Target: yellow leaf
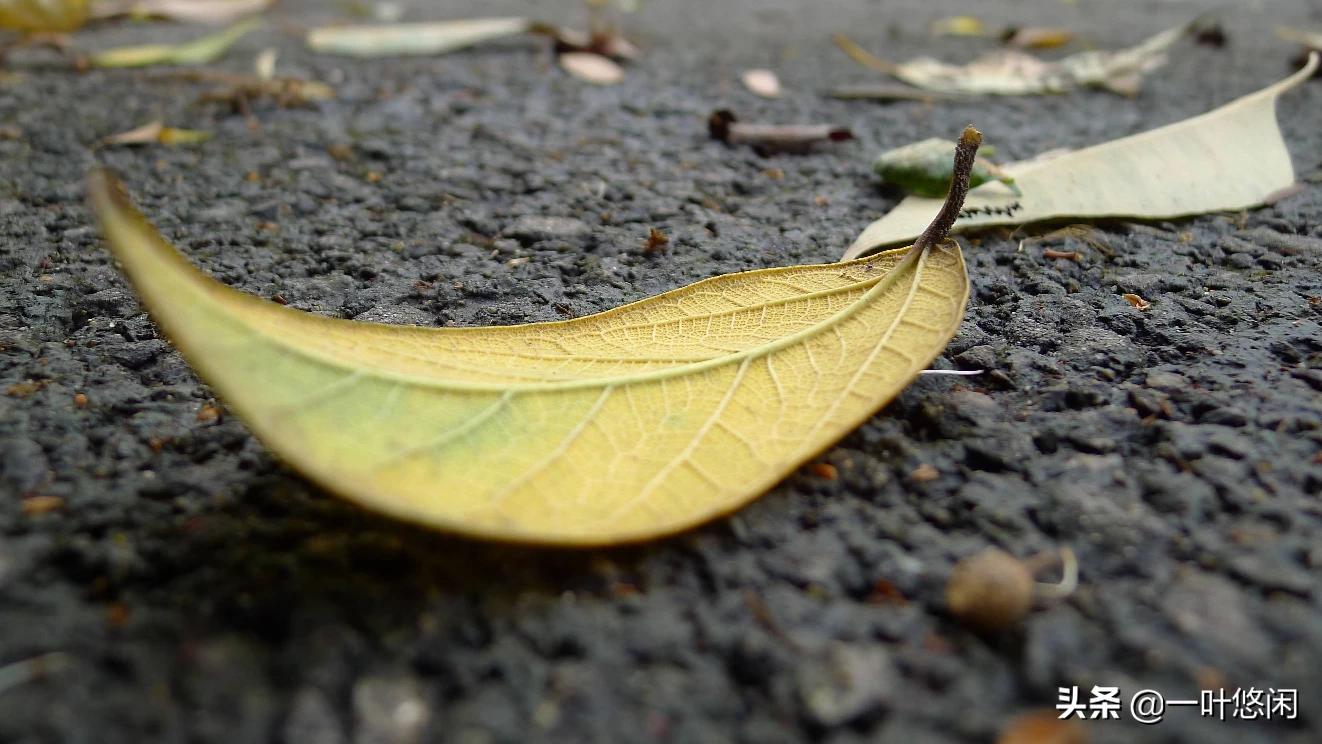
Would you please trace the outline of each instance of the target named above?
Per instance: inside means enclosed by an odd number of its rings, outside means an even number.
[[[1274,115],[1277,98],[1307,80],[1319,64],[1315,53],[1303,69],[1286,79],[1199,116],[1076,151],[1003,167],[1020,191],[1018,195],[999,182],[988,182],[970,191],[963,216],[953,225],[955,231],[1067,218],[1100,218],[1104,217],[1169,218],[1259,206],[1295,182],[1294,167]],[[910,196],[881,218],[867,226],[842,257],[850,260],[883,246],[901,243],[915,238],[941,207],[940,199]]]
[[[176,44],[152,44],[114,48],[93,55],[90,60],[92,66],[109,68],[134,67],[166,64],[173,65],[194,65],[208,63],[218,58],[241,38],[261,25],[258,19],[252,18],[229,27],[221,31],[187,42]]]
[[[57,32],[66,32],[76,30],[87,21],[90,13],[88,0],[0,0],[0,28],[28,33]]]
[[[394,516],[457,532],[522,542],[583,545],[635,541],[672,533],[739,508],[860,424],[894,396],[940,352],[959,325],[969,288],[962,257],[954,242],[889,252],[851,263],[771,269],[721,276],[596,315],[565,321],[506,327],[441,329],[383,325],[321,317],[267,302],[217,283],[193,267],[133,208],[113,177],[99,171],[90,177],[90,197],[110,246],[155,319],[200,375],[267,446],[304,474],[331,491]]]

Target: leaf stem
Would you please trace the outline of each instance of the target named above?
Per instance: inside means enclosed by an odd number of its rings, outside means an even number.
[[[970,125],[965,128],[956,146],[952,179],[945,201],[939,213],[914,243],[911,250],[919,252],[944,240],[948,232],[959,215],[969,190],[970,179],[977,151],[982,141],[982,134]]]

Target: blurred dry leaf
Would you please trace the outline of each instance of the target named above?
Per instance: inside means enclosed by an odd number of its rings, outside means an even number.
[[[102,146],[113,146],[159,144],[170,146],[202,143],[212,138],[212,132],[166,127],[159,119],[131,130],[109,136],[102,140]]]
[[[1008,28],[1003,37],[1004,44],[1021,49],[1051,49],[1063,46],[1072,41],[1076,35],[1072,30],[1064,28],[1038,27]]]
[[[175,21],[217,25],[231,22],[239,18],[263,12],[273,4],[273,0],[101,0],[92,3],[91,15],[98,19],[126,16],[134,18],[158,18]]]
[[[598,54],[587,52],[569,52],[559,55],[558,61],[561,67],[573,76],[588,82],[599,85],[614,85],[624,81],[625,73],[621,66],[609,58]]]
[[[214,61],[245,35],[260,27],[261,23],[258,19],[252,18],[233,25],[219,32],[178,44],[153,44],[114,48],[91,55],[90,62],[93,66],[111,68],[162,65],[198,65]]]
[[[759,96],[767,98],[777,98],[781,93],[781,87],[779,79],[773,71],[765,69],[752,69],[744,72],[741,76],[741,81],[748,90]]]
[[[1294,169],[1275,117],[1276,98],[1307,80],[1319,63],[1315,53],[1303,69],[1286,79],[1215,110],[1174,124],[1054,157],[1004,166],[1022,192],[1018,197],[998,181],[985,184],[971,191],[954,232],[996,225],[1016,225],[1052,219],[1116,217],[1167,218],[1253,207],[1264,203],[1294,183]],[[869,225],[844,254],[844,260],[861,256],[879,247],[904,242],[918,235],[940,207],[940,200],[913,196],[906,198],[887,215]]]
[[[1002,50],[980,58],[966,65],[954,65],[924,56],[899,65],[876,58],[860,49],[851,52],[838,38],[837,42],[853,58],[868,67],[886,72],[906,83],[925,90],[976,95],[1026,95],[1058,93],[1085,86],[1101,87],[1125,95],[1135,95],[1144,75],[1165,63],[1167,50],[1188,32],[1186,24],[1157,34],[1136,46],[1118,51],[1085,51],[1057,61],[1048,62],[1016,50]]]
[[[0,29],[11,30],[26,33],[59,33],[77,30],[90,19],[90,9],[88,0],[0,0]]]
[[[228,288],[194,268],[134,209],[114,177],[97,171],[88,179],[91,202],[110,247],[157,323],[199,374],[264,443],[299,471],[327,488],[366,506],[426,525],[495,539],[569,545],[608,544],[660,537],[730,512],[754,498],[867,419],[930,363],[958,329],[970,286],[958,244],[944,239],[945,218],[932,227],[922,245],[851,263],[778,268],[721,276],[600,314],[559,322],[488,328],[417,328],[341,320],[301,312]],[[953,218],[957,199],[942,213]]]
[[[461,49],[497,39],[529,32],[534,25],[529,19],[518,17],[467,19],[438,22],[359,26],[330,26],[310,29],[305,38],[310,48],[317,52],[366,57],[440,54]]]

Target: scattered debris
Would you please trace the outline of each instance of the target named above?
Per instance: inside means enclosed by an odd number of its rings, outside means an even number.
[[[1131,293],[1125,293],[1121,297],[1138,310],[1144,311],[1150,308],[1151,304],[1139,295]]]
[[[64,499],[56,496],[43,495],[29,497],[22,499],[21,509],[24,514],[28,516],[37,516],[49,513],[63,508],[65,503]]]
[[[652,255],[665,252],[670,239],[657,228],[654,227],[649,229],[648,235],[645,239],[643,245],[643,252],[648,255]]]
[[[114,146],[160,144],[169,146],[195,144],[207,141],[213,136],[210,132],[198,130],[183,129],[164,126],[162,121],[157,120],[136,128],[103,138],[101,146]]]
[[[258,28],[262,22],[254,18],[235,24],[222,31],[187,42],[176,44],[155,44],[114,48],[92,55],[89,59],[91,66],[111,68],[159,65],[196,65],[208,63],[218,58],[242,37]]]
[[[254,58],[254,73],[259,79],[266,80],[272,80],[275,76],[275,69],[278,57],[278,50],[274,48],[266,48]]]
[[[530,24],[529,31],[549,37],[554,41],[556,53],[586,52],[608,57],[620,61],[637,59],[641,52],[637,47],[612,27],[600,27],[588,32],[535,21]]]
[[[1007,628],[1017,623],[1028,614],[1032,606],[1034,584],[1032,572],[1024,562],[999,549],[989,548],[956,563],[946,587],[946,603],[952,615],[965,624],[982,631],[995,631]]]
[[[1045,709],[1021,714],[1010,720],[1001,730],[996,740],[996,744],[1086,744],[1088,738],[1084,728],[1076,719],[1061,719],[1059,711]]]
[[[155,18],[181,22],[222,25],[246,16],[259,14],[274,4],[272,0],[93,0],[91,7],[91,18],[98,20],[122,17],[140,19]]]
[[[986,25],[977,17],[965,15],[942,18],[932,22],[929,27],[932,36],[983,37],[990,35]]]
[[[170,77],[197,82],[211,83],[221,86],[199,96],[198,103],[218,102],[227,103],[236,111],[249,116],[251,104],[258,100],[272,100],[279,107],[298,107],[334,98],[336,93],[332,87],[324,83],[290,77],[275,77],[269,78],[210,70],[197,70],[168,73]]]
[[[936,198],[943,197],[948,189],[953,173],[953,156],[956,146],[956,142],[935,138],[924,140],[890,150],[879,156],[874,165],[874,170],[885,183],[894,185],[914,194]],[[976,187],[992,179],[1006,184],[1018,194],[1013,178],[1003,172],[999,167],[979,156],[974,166],[969,185]],[[993,153],[992,147],[984,147],[982,152]]]
[[[741,76],[741,81],[748,90],[756,95],[767,98],[775,98],[781,95],[781,87],[779,79],[773,71],[766,69],[752,69],[744,72]]]
[[[937,479],[940,475],[939,471],[933,466],[927,463],[923,463],[910,472],[908,477],[912,481],[920,483],[929,482]]]
[[[221,408],[211,403],[206,403],[198,411],[195,417],[196,421],[203,423],[212,423],[220,421],[223,415]]]
[[[1254,207],[1296,182],[1291,158],[1273,115],[1277,97],[1301,84],[1317,69],[1318,57],[1314,54],[1304,68],[1288,78],[1206,114],[1055,157],[1004,166],[1022,192],[1018,197],[1000,182],[987,183],[969,192],[963,213],[953,229],[957,231],[1007,224],[1024,224],[1055,219],[1119,216],[1151,219],[1176,217]],[[918,236],[942,206],[938,200],[912,195],[863,231],[842,257],[847,260]]]
[[[846,128],[829,125],[797,125],[751,124],[740,122],[732,111],[722,109],[712,113],[708,121],[709,134],[714,138],[731,145],[745,144],[752,146],[761,154],[776,152],[801,152],[820,142],[835,142],[853,139],[852,132]]]
[[[825,462],[815,462],[809,466],[814,475],[825,480],[834,481],[838,479],[838,469],[832,464]]]
[[[1229,38],[1221,23],[1215,20],[1200,20],[1194,22],[1191,31],[1194,40],[1198,45],[1221,49],[1229,44]]]
[[[1085,51],[1051,63],[1013,49],[1003,50],[980,58],[966,65],[952,65],[925,56],[899,65],[875,57],[841,35],[836,35],[836,42],[851,58],[867,67],[884,72],[918,88],[942,92],[981,95],[1026,95],[1058,93],[1086,86],[1100,87],[1128,96],[1136,95],[1143,76],[1165,63],[1167,50],[1188,32],[1188,26],[1184,25],[1160,33],[1133,47],[1115,51]]]
[[[1066,45],[1075,39],[1076,35],[1073,31],[1065,28],[1041,27],[1026,27],[1016,28],[1012,27],[1005,30],[1002,35],[1003,44],[1020,49],[1034,49],[1041,50],[1057,48]]]
[[[308,31],[305,42],[316,52],[365,57],[442,54],[498,39],[529,32],[535,26],[529,19],[520,17],[499,17],[438,22],[361,26],[331,26],[315,28]]]
[[[1082,254],[1078,251],[1063,251],[1051,249],[1045,249],[1042,257],[1050,259],[1060,259],[1071,260],[1076,262],[1081,260]]]
[[[562,69],[574,76],[587,82],[599,85],[614,85],[623,81],[626,74],[620,65],[608,57],[590,52],[570,52],[559,55],[558,61]]]

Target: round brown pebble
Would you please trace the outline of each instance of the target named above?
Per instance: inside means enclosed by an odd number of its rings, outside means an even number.
[[[88,403],[88,399],[86,395],[82,393],[76,393],[73,397],[73,404],[78,408],[85,408]]]
[[[1007,628],[1022,619],[1031,609],[1034,585],[1033,575],[1025,564],[1002,550],[989,548],[956,563],[946,588],[946,600],[950,612],[963,623],[981,630],[993,631]]]

